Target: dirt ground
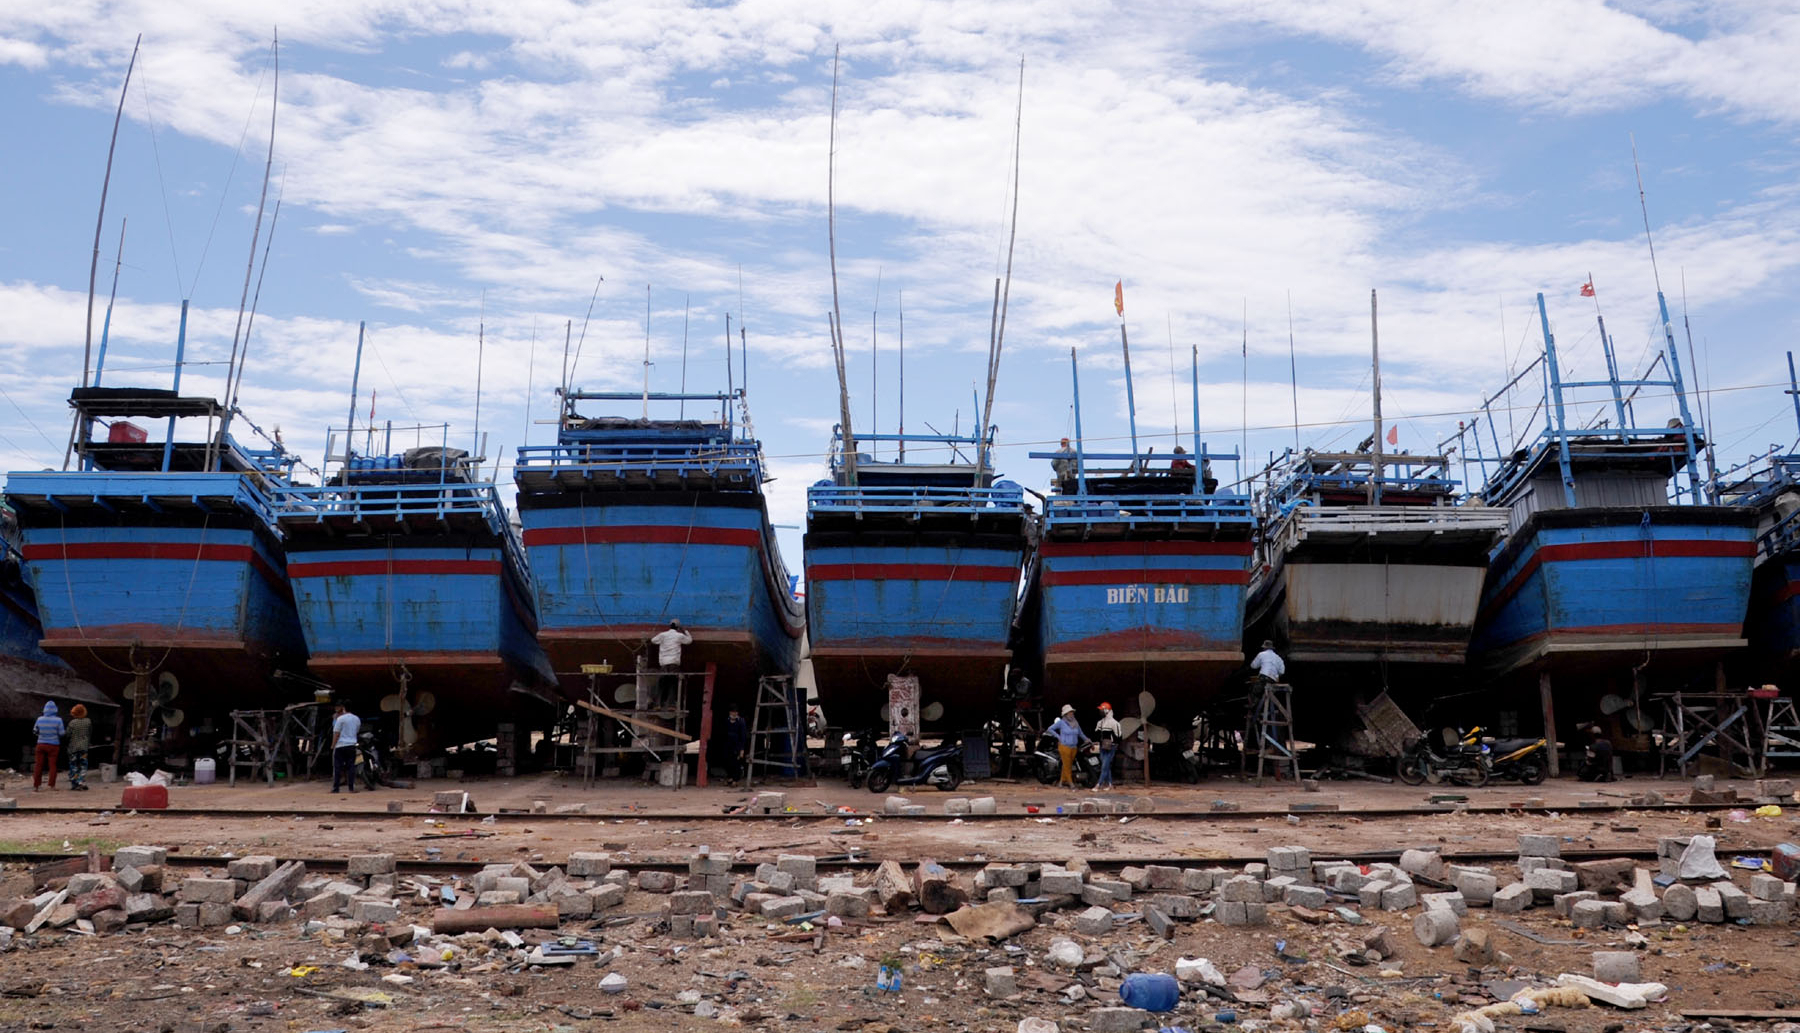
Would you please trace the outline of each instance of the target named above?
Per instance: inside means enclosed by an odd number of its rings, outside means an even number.
[[[1335,920],[1315,926],[1274,905],[1267,927],[1227,928],[1208,920],[1181,924],[1166,943],[1135,921],[1100,937],[1076,935],[1073,910],[1046,914],[1036,928],[1000,944],[968,941],[911,914],[859,922],[794,940],[794,927],[734,913],[717,940],[675,940],[657,924],[668,897],[632,890],[624,905],[594,920],[568,920],[559,932],[624,950],[601,971],[591,959],[561,968],[527,968],[508,947],[465,936],[452,962],[424,952],[394,965],[362,944],[366,971],[344,967],[358,943],[303,935],[299,923],[190,931],[165,924],[101,937],[43,931],[0,952],[0,1030],[73,1028],[187,1031],[708,1029],[723,1023],[773,1030],[1011,1030],[1033,1015],[1081,1029],[1096,1007],[1117,1005],[1117,971],[1172,971],[1176,957],[1205,957],[1244,980],[1235,1006],[1186,994],[1177,1012],[1154,1020],[1199,1031],[1230,1007],[1243,1028],[1363,1029],[1360,1019],[1386,1030],[1439,1028],[1464,1005],[1505,998],[1519,982],[1591,971],[1591,954],[1642,934],[1643,977],[1669,985],[1668,1000],[1640,1012],[1551,1009],[1538,1016],[1500,1020],[1501,1029],[1588,1031],[1701,1028],[1678,1013],[1697,1008],[1800,1011],[1800,926],[1687,925],[1581,933],[1544,906],[1511,919],[1551,943],[1538,943],[1474,909],[1462,927],[1488,926],[1510,961],[1471,971],[1446,948],[1424,948],[1412,934],[1413,912],[1362,911],[1366,922],[1387,926],[1396,955],[1377,965],[1353,965],[1341,957],[1369,928]],[[974,782],[955,795],[994,795],[1002,815],[1040,806],[1035,817],[979,819],[938,817],[945,793],[913,793],[935,817],[899,820],[865,814],[884,798],[833,783],[775,787],[799,813],[750,820],[717,818],[746,795],[727,788],[669,790],[617,784],[584,791],[578,782],[547,776],[441,783],[334,798],[323,784],[177,787],[169,813],[102,813],[118,804],[118,785],[34,794],[10,778],[0,788],[22,808],[3,817],[0,852],[52,851],[152,842],[192,855],[333,858],[380,849],[406,858],[561,864],[573,850],[611,850],[617,866],[688,859],[700,844],[758,862],[786,852],[896,859],[1059,861],[1260,857],[1273,845],[1308,845],[1316,858],[1422,846],[1454,854],[1513,852],[1518,832],[1555,832],[1571,850],[1645,851],[1661,836],[1700,833],[1715,818],[1721,860],[1800,839],[1793,805],[1780,817],[1736,821],[1721,812],[1582,812],[1581,800],[1614,802],[1653,787],[1679,800],[1687,784],[1639,779],[1600,788],[1570,782],[1464,791],[1477,809],[1541,798],[1557,813],[1478,813],[1377,817],[1356,811],[1423,804],[1426,790],[1362,782],[1329,783],[1309,794],[1290,783],[1248,787],[1233,780],[1150,789],[1153,813],[1099,817],[1056,816],[1053,808],[1091,794],[1058,794],[1035,785]],[[480,812],[586,803],[585,816],[426,816],[433,791],[468,790]],[[1052,936],[1078,940],[1101,967],[1073,974],[1044,963]],[[1285,817],[1203,813],[1220,798],[1250,809],[1333,803],[1342,810]],[[985,994],[985,969],[1012,965],[1020,991],[1007,1000]],[[1292,999],[1320,1009],[1308,1023],[1270,1024],[1269,1006]],[[876,989],[877,963],[884,958],[903,963],[902,992]],[[278,811],[278,818],[181,814],[181,808]],[[614,997],[597,989],[608,971],[626,975],[628,990]],[[1735,1029],[1777,1029],[1778,1021],[1736,1022]],[[423,922],[428,910],[413,901],[402,917]],[[341,999],[355,993],[380,995],[363,1004]],[[466,832],[482,838],[418,838]]]

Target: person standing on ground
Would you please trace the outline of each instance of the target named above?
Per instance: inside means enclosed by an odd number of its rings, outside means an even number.
[[[1094,740],[1099,744],[1100,771],[1095,791],[1112,790],[1114,786],[1112,775],[1112,765],[1120,742],[1124,736],[1122,725],[1115,719],[1110,703],[1104,702],[1099,705],[1101,716],[1096,725]]]
[[[1263,640],[1262,649],[1251,662],[1251,669],[1266,683],[1280,683],[1285,673],[1285,663],[1275,651],[1273,640]]]
[[[85,791],[90,788],[85,781],[88,768],[87,754],[91,744],[91,721],[88,717],[85,705],[77,703],[71,709],[66,729],[67,734],[66,743],[70,787],[71,791]]]
[[[671,703],[675,695],[674,690],[678,682],[683,647],[693,642],[692,636],[684,631],[678,619],[671,619],[668,628],[649,639],[658,648],[658,662],[662,673],[658,688],[661,704]]]
[[[1079,746],[1092,742],[1079,726],[1073,706],[1065,704],[1058,719],[1046,730],[1046,734],[1053,736],[1057,740],[1061,766],[1059,787],[1075,788],[1073,777],[1073,765]]]
[[[53,791],[56,785],[58,756],[65,731],[64,723],[58,715],[58,709],[54,701],[47,701],[39,718],[35,721],[33,730],[36,738],[33,773],[33,791],[38,793],[44,775],[47,769],[49,786]]]
[[[744,779],[749,743],[749,730],[738,706],[732,705],[729,709],[725,729],[728,759],[729,784],[735,786]]]
[[[360,718],[347,710],[346,705],[340,702],[336,706],[332,728],[334,748],[333,753],[333,782],[331,792],[335,795],[339,790],[340,781],[347,786],[350,793],[355,793],[355,767],[357,743],[360,730]]]

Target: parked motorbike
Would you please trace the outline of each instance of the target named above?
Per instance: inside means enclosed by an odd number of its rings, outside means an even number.
[[[1547,776],[1547,756],[1548,744],[1546,738],[1510,738],[1500,739],[1485,737],[1482,744],[1487,748],[1492,777],[1500,779],[1515,780],[1527,785],[1541,784]]]
[[[1487,784],[1491,775],[1486,749],[1483,744],[1465,739],[1464,734],[1453,728],[1445,728],[1422,736],[1408,746],[1399,761],[1397,774],[1406,785],[1437,784],[1447,781],[1460,785],[1479,787]]]
[[[355,774],[361,777],[369,789],[373,790],[383,785],[385,780],[382,753],[375,734],[370,731],[363,731],[358,736]]]
[[[878,736],[874,729],[868,729],[856,736],[846,732],[842,737],[840,751],[840,766],[851,788],[860,788],[880,753],[878,747]]]
[[[1031,765],[1039,782],[1044,785],[1054,785],[1060,780],[1061,760],[1055,737],[1044,733],[1039,738],[1036,749],[1031,756]],[[1078,785],[1084,788],[1092,788],[1099,783],[1100,764],[1097,750],[1091,747],[1077,753],[1073,767],[1073,776]]]
[[[866,781],[871,792],[881,793],[896,785],[931,785],[945,791],[954,791],[963,781],[962,744],[959,738],[947,739],[934,750],[915,754],[906,734],[896,734],[867,771]]]

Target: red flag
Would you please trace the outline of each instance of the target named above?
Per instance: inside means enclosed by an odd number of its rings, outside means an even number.
[[[375,418],[376,406],[376,391],[372,389],[371,394],[370,408],[369,415],[369,419],[372,423]]]
[[[1386,437],[1388,444],[1397,446],[1398,430],[1397,425],[1392,425]]]
[[[1115,299],[1114,297],[1115,308],[1119,316],[1122,317],[1124,304],[1123,300],[1122,279],[1115,284]]]
[[[1595,290],[1591,280],[1582,285],[1580,289],[1580,295],[1583,297],[1591,297],[1595,296]]]

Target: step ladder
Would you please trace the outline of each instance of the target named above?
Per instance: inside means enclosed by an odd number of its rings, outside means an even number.
[[[792,775],[804,774],[806,750],[803,705],[791,675],[770,675],[759,678],[756,703],[753,711],[744,774],[744,789],[751,789],[759,765],[766,769],[780,769]]]
[[[1800,717],[1793,699],[1788,697],[1780,697],[1767,702],[1767,708],[1762,720],[1762,745],[1765,770],[1769,759],[1776,758],[1800,758]]]
[[[1284,764],[1289,777],[1298,779],[1299,771],[1293,745],[1292,686],[1282,683],[1265,682],[1252,688],[1247,715],[1242,766],[1246,774],[1252,754],[1256,759],[1255,779],[1260,785],[1266,771],[1278,780],[1282,778]]]

